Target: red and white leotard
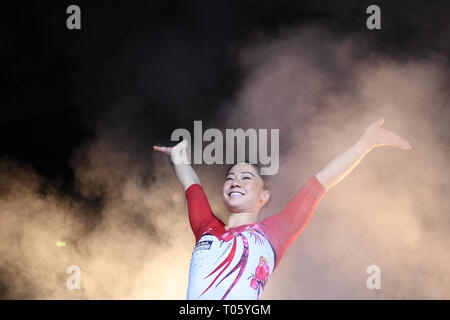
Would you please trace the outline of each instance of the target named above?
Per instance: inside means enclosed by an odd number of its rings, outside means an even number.
[[[196,245],[193,252],[190,265],[187,299],[259,299],[262,292],[270,276],[279,263],[283,255],[287,249],[299,235],[310,219],[315,208],[326,192],[325,188],[314,176],[302,187],[282,212],[250,225],[244,225],[226,230],[224,223],[213,214],[207,198],[202,187],[197,184],[191,185],[186,191],[190,224],[196,239]]]

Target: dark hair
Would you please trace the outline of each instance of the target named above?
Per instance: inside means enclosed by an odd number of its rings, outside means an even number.
[[[247,161],[244,161],[238,162],[229,166],[226,172],[226,175],[228,175],[230,171],[235,165],[240,164],[248,164],[252,166],[256,171],[259,177],[262,179],[263,183],[263,189],[265,190],[269,190],[269,183],[268,179],[261,175],[261,169],[260,165],[256,163],[252,163],[246,160]]]

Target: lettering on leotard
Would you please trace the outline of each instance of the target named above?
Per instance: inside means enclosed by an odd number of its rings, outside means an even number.
[[[209,250],[211,246],[213,241],[211,240],[207,240],[209,241],[202,241],[198,242],[193,251],[193,253],[194,253],[199,250]]]

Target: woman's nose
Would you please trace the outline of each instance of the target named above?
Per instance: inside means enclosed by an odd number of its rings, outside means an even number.
[[[237,180],[233,180],[232,182],[232,186],[235,187],[236,186],[240,186],[240,184]]]

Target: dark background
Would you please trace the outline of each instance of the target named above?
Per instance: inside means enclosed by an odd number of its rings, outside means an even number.
[[[117,1],[7,1],[0,4],[0,157],[7,157],[31,167],[51,181],[58,181],[63,192],[73,193],[73,173],[69,161],[75,149],[95,137],[97,125],[106,123],[111,128],[123,131],[136,142],[148,146],[164,141],[174,128],[190,126],[195,119],[209,120],[213,118],[219,105],[231,97],[238,89],[243,76],[236,62],[237,55],[241,47],[261,34],[270,34],[285,26],[320,25],[339,35],[351,33],[363,35],[373,50],[389,54],[399,60],[433,51],[450,56],[449,1],[270,1],[259,0],[241,1]],[[374,3],[381,7],[382,30],[371,31],[366,28],[366,7]],[[66,28],[66,8],[72,4],[80,5],[82,29],[71,31]]]

